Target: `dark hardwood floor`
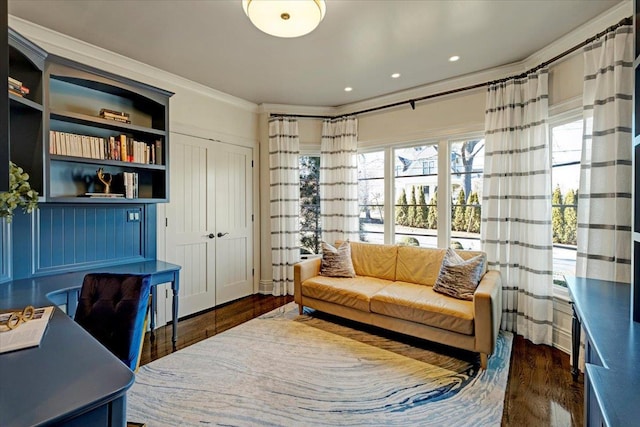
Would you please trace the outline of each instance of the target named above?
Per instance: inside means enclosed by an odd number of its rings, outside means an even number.
[[[535,345],[519,336],[514,339],[509,376],[505,398],[502,425],[522,427],[561,426],[583,426],[583,378],[582,373],[576,383],[572,380],[569,364],[569,356],[557,349],[544,345]],[[280,297],[253,295],[178,322],[178,339],[177,348],[180,349],[217,334],[270,311],[292,300],[292,297]],[[168,325],[156,330],[155,339],[150,341],[150,333],[146,335],[141,358],[142,365],[172,353],[171,337],[172,327]]]

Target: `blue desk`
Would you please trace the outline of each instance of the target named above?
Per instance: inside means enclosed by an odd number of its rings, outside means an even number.
[[[40,346],[0,355],[0,427],[49,425],[80,426],[124,426],[126,422],[126,392],[133,383],[134,375],[124,364],[63,312],[56,308]],[[51,297],[79,287],[85,274],[89,272],[105,272],[147,274],[152,275],[152,285],[171,282],[173,293],[173,342],[175,347],[177,336],[177,317],[180,266],[160,261],[147,261],[16,281],[0,284],[0,309],[21,308],[30,304],[36,306],[52,305]]]
[[[77,307],[77,296],[82,284],[84,276],[88,273],[107,272],[113,273],[146,274],[151,275],[152,297],[151,316],[150,323],[152,334],[155,328],[155,317],[157,298],[155,287],[160,284],[170,282],[172,291],[172,343],[175,350],[177,339],[177,333],[179,281],[180,266],[162,261],[152,260],[118,265],[80,270],[67,273],[17,280],[4,284],[0,284],[0,300],[7,300],[8,308],[14,308],[20,305],[10,303],[14,298],[18,298],[25,294],[46,296],[47,300],[42,305],[51,305],[51,301],[58,305],[64,301],[67,306],[67,313],[73,317]]]
[[[640,323],[633,321],[630,316],[630,295],[631,285],[601,280],[567,277],[569,291],[574,304],[575,323],[573,337],[576,356],[579,343],[578,331],[581,325],[585,332],[585,357],[586,369],[584,378],[585,416],[585,425],[605,425],[611,427],[622,427],[638,425],[640,418],[640,347]]]

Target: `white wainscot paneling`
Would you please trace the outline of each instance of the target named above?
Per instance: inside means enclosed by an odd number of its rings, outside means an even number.
[[[554,297],[553,308],[553,346],[568,354],[571,354],[571,335],[572,309],[570,304],[566,299]]]

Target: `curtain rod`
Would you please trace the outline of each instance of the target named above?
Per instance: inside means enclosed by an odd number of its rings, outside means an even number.
[[[285,114],[271,113],[269,117],[317,118],[315,119],[333,119],[364,114],[408,104],[414,109],[417,102],[448,95],[480,88],[514,79],[522,78],[545,67],[570,54],[605,35],[618,29],[619,27],[633,24],[633,17],[626,17],[616,24],[609,27],[603,31],[574,46],[533,68],[523,73],[505,78],[467,86],[407,100],[370,108],[346,114],[335,116],[323,116],[305,115]]]

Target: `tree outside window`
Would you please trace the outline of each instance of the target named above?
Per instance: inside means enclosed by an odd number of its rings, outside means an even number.
[[[319,188],[320,156],[300,156],[299,164],[300,174],[300,215],[299,220],[301,254],[316,254],[320,253],[321,230],[320,215],[320,199]]]
[[[563,275],[575,275],[576,253],[578,194],[583,128],[583,120],[579,119],[564,124],[553,126],[551,130],[552,158],[552,184],[551,195],[552,215],[554,283],[562,286],[566,286]]]
[[[451,203],[451,246],[458,249],[481,250],[480,240],[482,184],[484,165],[484,139],[471,139],[454,143],[450,144],[451,169],[450,189]]]

